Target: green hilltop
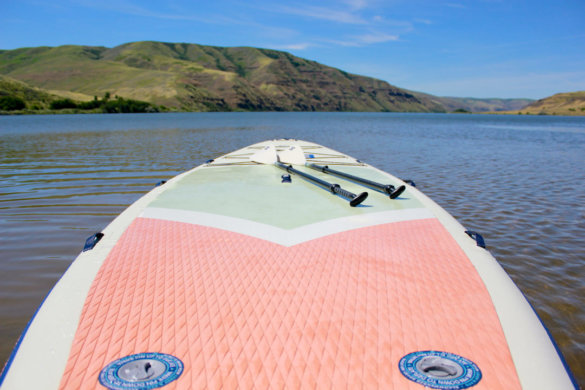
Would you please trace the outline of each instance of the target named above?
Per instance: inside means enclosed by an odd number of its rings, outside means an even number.
[[[0,74],[23,83],[50,96],[72,99],[76,101],[91,101],[108,93],[121,99],[148,101],[153,107],[177,111],[387,111],[414,112],[445,112],[445,107],[423,95],[417,95],[376,79],[352,74],[280,51],[248,47],[218,47],[184,43],[134,42],[112,48],[85,46],[36,47],[0,51]]]
[[[536,101],[514,113],[533,115],[552,115],[585,116],[585,91],[577,91],[575,92],[561,93]]]

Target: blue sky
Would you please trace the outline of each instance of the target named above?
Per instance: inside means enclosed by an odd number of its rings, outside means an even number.
[[[516,97],[541,98],[560,92],[585,90],[585,0],[392,0],[288,1],[246,0],[167,1],[135,0],[52,0],[0,0],[0,49],[70,44],[93,45],[112,47],[123,43],[142,40],[195,43],[222,46],[249,46],[278,49],[353,73],[379,78],[399,87],[443,96],[512,98]]]

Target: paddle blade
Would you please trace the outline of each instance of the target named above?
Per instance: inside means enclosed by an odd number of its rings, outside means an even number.
[[[300,147],[296,146],[292,146],[287,149],[277,153],[279,162],[296,165],[303,165],[306,163],[306,159],[304,153]]]
[[[276,150],[274,145],[268,145],[261,150],[253,154],[250,158],[251,161],[263,164],[272,164],[276,163],[278,159]]]

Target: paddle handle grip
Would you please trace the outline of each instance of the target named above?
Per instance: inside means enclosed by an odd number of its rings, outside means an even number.
[[[341,196],[349,200],[350,202],[350,206],[354,207],[358,205],[366,199],[368,195],[366,191],[358,195],[355,194],[342,188],[337,184],[332,184],[330,188],[331,192]]]
[[[332,184],[330,188],[332,192],[350,200],[356,197],[357,195],[340,187],[338,184]]]

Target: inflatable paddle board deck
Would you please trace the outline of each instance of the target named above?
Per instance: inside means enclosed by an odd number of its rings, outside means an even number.
[[[21,338],[3,372],[1,389],[168,389],[267,388],[494,389],[567,389],[577,387],[544,327],[517,287],[481,244],[481,240],[410,184],[346,155],[317,144],[294,140],[274,140],[256,144],[223,156],[176,177],[142,197],[99,234],[88,239],[86,246],[45,300]]]

